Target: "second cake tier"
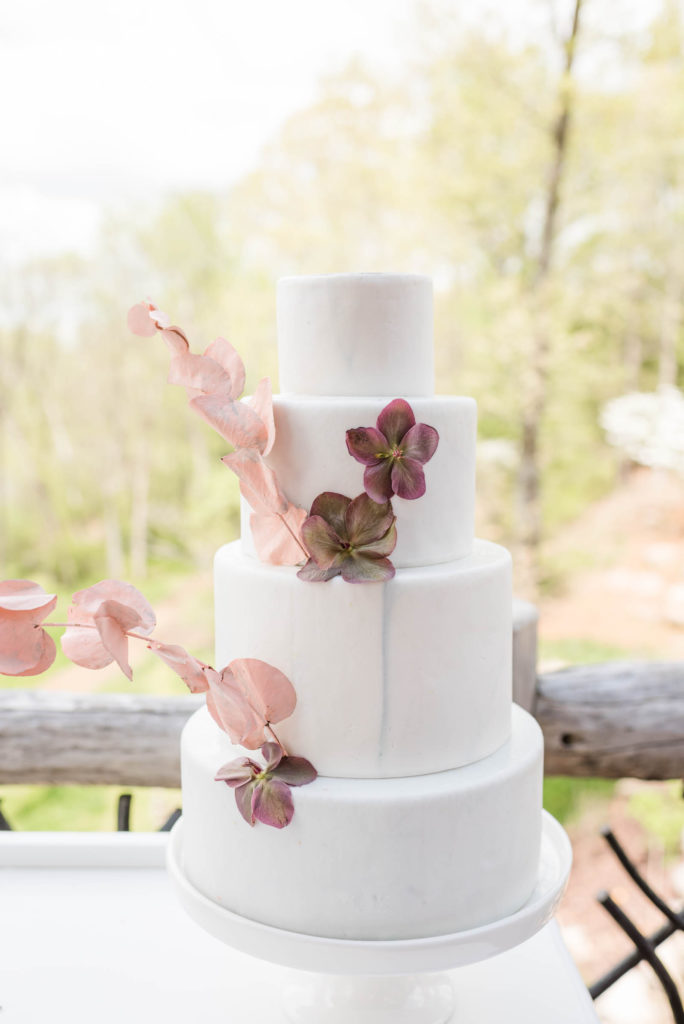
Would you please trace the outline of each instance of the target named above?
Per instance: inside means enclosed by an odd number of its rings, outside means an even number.
[[[243,553],[239,541],[219,549],[215,561],[216,665],[220,669],[237,657],[257,658],[276,666],[292,681],[298,697],[294,714],[278,726],[278,736],[290,752],[309,758],[322,775],[352,778],[404,777],[452,769],[485,758],[506,742],[510,732],[512,619],[511,560],[506,549],[478,539],[470,556],[453,562],[398,571],[394,579],[384,584],[350,585],[338,577],[324,584],[299,581],[293,568],[263,565]]]

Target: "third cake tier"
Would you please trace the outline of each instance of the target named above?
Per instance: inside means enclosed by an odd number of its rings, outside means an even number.
[[[239,657],[257,658],[277,666],[292,681],[298,697],[294,715],[279,726],[278,735],[289,749],[304,752],[322,775],[355,778],[411,776],[451,769],[485,758],[504,744],[510,735],[511,689],[511,561],[508,551],[495,544],[477,539],[468,557],[436,565],[398,570],[395,578],[384,584],[353,586],[338,577],[322,585],[299,581],[293,568],[264,565],[244,554],[239,541],[220,548],[215,560],[216,663],[221,666]]]

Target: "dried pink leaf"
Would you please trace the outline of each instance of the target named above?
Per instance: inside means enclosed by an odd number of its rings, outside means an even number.
[[[259,383],[253,395],[246,401],[257,414],[266,428],[266,442],[261,452],[264,456],[268,455],[272,448],[275,440],[275,427],[271,383],[269,378],[263,378]]]
[[[234,452],[222,457],[222,461],[239,477],[241,493],[252,509],[259,515],[284,514],[288,511],[289,504],[279,487],[275,473],[265,463],[258,452],[248,449]]]
[[[127,315],[127,324],[130,331],[137,336],[146,337],[153,337],[157,332],[157,328],[156,321],[152,319],[150,312],[152,307],[147,302],[140,302],[130,308]]]
[[[231,381],[231,390],[230,397],[237,402],[245,388],[245,368],[242,359],[231,343],[219,336],[208,346],[204,354],[219,364],[227,374]]]
[[[102,668],[116,660],[129,678],[130,668],[127,657],[127,642],[126,631],[134,628],[136,633],[142,636],[148,636],[154,628],[156,620],[153,610],[142,594],[130,584],[114,580],[105,580],[73,595],[67,619],[70,624],[61,638],[63,652],[75,663],[91,669]]]
[[[217,681],[219,674],[210,666],[203,663],[191,655],[179,645],[170,645],[155,641],[151,641],[146,646],[155,654],[182,679],[192,693],[206,692],[209,688],[209,680]]]
[[[245,402],[230,400],[223,395],[205,394],[192,399],[190,405],[223,437],[236,449],[252,449],[262,450],[267,440],[267,430],[260,418]]]
[[[290,503],[285,513],[279,514],[263,514],[253,513],[250,517],[250,526],[257,555],[262,562],[275,565],[298,565],[306,556],[298,540],[301,536],[301,529],[308,515],[305,510]]]
[[[169,366],[168,383],[186,387],[190,399],[205,394],[217,394],[231,400],[232,388],[231,378],[221,366],[211,358],[194,354],[188,351],[173,355]]]
[[[26,580],[8,580],[0,583],[0,674],[11,676],[25,676],[41,674],[53,663],[56,651],[54,641],[40,625],[58,603],[56,595],[48,594],[36,583]]]
[[[291,715],[296,705],[296,693],[290,681],[280,670],[258,659],[236,659],[223,669],[216,681],[211,681],[207,699],[207,706],[212,716],[221,729],[229,734],[231,741],[254,750],[266,741],[265,729],[269,723],[275,724]]]

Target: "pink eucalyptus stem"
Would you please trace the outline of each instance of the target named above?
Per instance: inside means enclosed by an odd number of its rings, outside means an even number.
[[[271,724],[267,722],[265,727],[268,729],[275,741],[281,749],[283,753],[283,756],[288,757],[289,755],[283,743],[280,741]]]
[[[307,560],[309,558],[309,554],[294,531],[290,527],[282,513],[277,513],[283,524],[299,547]]]
[[[97,626],[92,623],[78,623],[44,622],[43,623],[34,625],[34,628],[44,628],[48,627],[59,628],[84,628],[97,629]],[[124,631],[124,635],[132,638],[149,641],[149,637],[130,631]]]

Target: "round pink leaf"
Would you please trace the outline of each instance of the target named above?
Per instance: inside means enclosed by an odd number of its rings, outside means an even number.
[[[271,383],[269,378],[263,378],[259,383],[253,396],[246,400],[257,414],[266,428],[266,442],[261,451],[264,456],[268,455],[272,448],[275,438],[275,427]]]
[[[161,335],[172,355],[173,356],[186,354],[189,350],[189,343],[187,338],[183,331],[177,326],[172,326],[168,328],[161,330]]]
[[[292,714],[296,705],[296,694],[290,681],[280,670],[258,659],[236,659],[223,669],[217,681],[210,680],[210,690],[207,696],[207,706],[217,724],[228,733],[232,741],[251,749],[259,748],[267,739],[265,729],[268,723],[277,723]]]
[[[234,452],[222,457],[222,461],[239,477],[241,493],[252,509],[259,515],[284,514],[288,511],[288,502],[280,489],[274,472],[266,464],[258,453],[251,448]]]
[[[152,641],[146,646],[178,675],[192,693],[206,692],[209,688],[209,678],[218,679],[218,673],[211,667],[201,662],[192,656],[179,645],[170,645]]]
[[[47,594],[39,585],[27,580],[7,580],[0,583],[0,674],[11,676],[24,676],[41,674],[53,663],[55,655],[55,643],[40,625],[57,604],[57,595]]]
[[[153,337],[157,332],[156,322],[150,317],[150,306],[144,302],[136,304],[129,309],[127,316],[127,324],[130,331],[137,336],[146,337]]]
[[[70,624],[61,638],[62,648],[67,657],[81,666],[93,669],[105,667],[114,660],[115,656],[107,644],[111,643],[119,656],[122,652],[121,644],[111,623],[102,623],[108,617],[114,620],[122,631],[133,628],[138,635],[147,636],[152,632],[156,623],[154,612],[144,596],[130,584],[114,580],[104,580],[73,595],[72,604],[69,609],[67,619]],[[133,621],[132,614],[138,616],[134,627],[126,624]],[[96,621],[96,616],[103,610],[99,627]],[[124,656],[122,667],[126,673],[127,660]],[[107,640],[106,644],[100,632],[103,627]]]
[[[191,400],[190,405],[223,437],[236,449],[254,448],[260,450],[265,446],[267,438],[266,427],[257,414],[244,402],[238,402],[228,399],[224,395],[208,394],[199,396]]]
[[[245,387],[245,368],[242,359],[230,342],[219,336],[208,346],[204,354],[219,364],[230,378],[231,384],[230,398],[237,401],[240,397]]]
[[[291,504],[283,514],[263,514],[253,513],[250,517],[250,526],[257,555],[262,562],[277,565],[296,565],[302,562],[305,556],[302,548],[295,538],[301,537],[301,528],[307,517],[306,511]]]
[[[221,395],[230,400],[231,386],[231,379],[223,368],[212,359],[186,351],[180,354],[173,354],[169,368],[168,383],[185,387],[188,391],[190,398],[205,394],[214,394]]]

